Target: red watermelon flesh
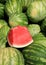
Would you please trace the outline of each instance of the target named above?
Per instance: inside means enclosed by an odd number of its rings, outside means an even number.
[[[32,37],[29,32],[27,28],[28,27],[20,26],[16,26],[18,27],[11,28],[11,29],[8,34],[8,37],[7,37],[9,45],[15,47],[19,48],[24,47],[32,43],[33,41]]]

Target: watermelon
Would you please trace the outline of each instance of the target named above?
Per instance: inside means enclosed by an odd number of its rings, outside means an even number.
[[[42,31],[46,32],[46,17],[42,22],[41,27]]]
[[[9,29],[10,29],[8,25],[3,26],[0,30],[0,35],[3,36],[1,34],[5,35],[6,36],[7,36]]]
[[[0,19],[4,17],[4,5],[0,3]]]
[[[0,20],[0,28],[1,28],[5,25],[7,25],[6,21],[1,19]]]
[[[44,19],[46,16],[46,2],[45,4],[46,1],[40,0],[35,0],[31,2],[29,8],[28,6],[27,15],[29,18],[33,23],[37,23]]]
[[[8,32],[10,28],[6,25],[0,28],[0,48],[2,48],[6,47],[7,37]]]
[[[22,48],[26,46],[27,46],[33,42],[32,36],[30,34],[27,28],[28,27],[22,26],[17,26],[15,27],[10,29],[10,30],[7,37],[8,42],[10,46],[18,48]]]
[[[7,40],[6,39],[5,35],[1,34],[3,35],[0,35],[0,48],[2,48],[6,47]]]
[[[33,36],[33,38],[35,42],[40,40],[41,41],[40,39],[43,38],[45,38],[44,34],[40,32],[41,33],[36,34],[38,35]]]
[[[31,0],[21,0],[22,6],[22,8],[28,8],[31,2]]]
[[[18,50],[13,48],[7,47],[9,48],[0,48],[0,65],[3,65],[1,64],[6,65],[24,65],[24,59],[22,53]]]
[[[5,10],[8,16],[11,16],[9,15],[13,14],[17,12],[18,13],[22,12],[21,1],[22,0],[7,0],[5,6]]]
[[[46,38],[44,36],[44,34],[43,36],[40,32],[40,34],[37,34],[34,38],[34,42],[30,45],[23,49],[23,53],[25,60],[26,65],[46,65]]]
[[[40,31],[40,26],[37,24],[30,24],[29,26],[28,24],[28,29],[31,35],[33,36],[39,33]]]
[[[27,26],[28,22],[26,15],[23,13],[18,13],[20,14],[17,13],[12,15],[9,17],[9,25],[12,27],[19,26],[17,25]]]

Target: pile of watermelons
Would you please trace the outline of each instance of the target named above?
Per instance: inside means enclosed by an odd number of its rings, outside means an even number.
[[[0,0],[0,65],[46,65],[46,0]],[[26,45],[20,48],[17,48],[17,47],[16,48],[14,44],[15,44],[15,42],[18,42],[18,41],[15,41],[15,36],[14,37],[15,33],[18,34],[16,35],[16,40],[19,40],[19,43],[20,41],[22,42],[22,40],[24,40],[27,39],[25,42],[27,43],[27,46]],[[29,33],[31,35],[30,37],[33,39],[33,42],[31,43],[31,42],[29,42],[27,43],[28,38],[25,37],[29,37],[27,34],[27,33],[24,33],[25,32],[24,29],[27,31],[28,30]],[[20,26],[20,28],[18,30],[15,30],[15,27],[17,29],[17,26]],[[24,29],[23,29],[23,33],[22,30],[19,30],[20,28],[22,29],[21,27],[24,27]],[[10,39],[10,40],[12,43],[9,42],[8,39]],[[16,31],[18,31],[17,33],[16,32],[14,32],[14,30]],[[10,34],[9,31],[12,31]],[[18,36],[19,35],[19,39],[17,38]],[[24,41],[23,41],[23,44],[25,44]],[[8,36],[8,32],[10,36]],[[22,36],[20,36],[21,34],[22,33]],[[14,29],[13,31],[11,29]],[[27,35],[27,36],[24,36],[24,35]],[[21,39],[21,37],[24,39]],[[18,47],[19,47],[19,44]],[[25,28],[25,27],[27,27]],[[20,35],[19,34],[20,33]],[[13,37],[12,36],[13,35]],[[12,44],[13,43],[13,45]],[[29,43],[29,45],[28,44]],[[10,36],[11,36],[11,37]],[[23,37],[22,37],[23,36]],[[10,38],[9,37],[10,37]],[[31,41],[32,41],[32,40]],[[13,42],[14,42],[14,43]],[[11,45],[10,45],[11,44]],[[12,46],[11,45],[12,45]]]

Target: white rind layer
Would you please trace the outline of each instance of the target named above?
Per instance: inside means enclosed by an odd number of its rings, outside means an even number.
[[[33,39],[32,41],[28,41],[30,42],[24,45],[18,45],[20,46],[16,45],[13,44],[12,46],[10,43],[7,37],[8,43],[11,47],[22,48],[27,46],[31,44],[32,42],[33,44]]]

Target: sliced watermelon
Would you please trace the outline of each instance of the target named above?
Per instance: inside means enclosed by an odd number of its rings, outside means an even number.
[[[20,48],[27,46],[33,42],[32,36],[30,34],[27,28],[28,27],[20,26],[16,26],[18,27],[11,28],[8,34],[7,40],[8,40],[9,45],[13,47]]]

